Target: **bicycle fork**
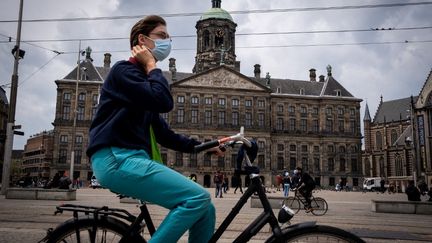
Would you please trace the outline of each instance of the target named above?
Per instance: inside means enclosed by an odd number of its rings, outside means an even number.
[[[273,231],[274,235],[278,238],[283,235],[280,227],[270,205],[265,193],[259,177],[257,174],[251,174],[251,184],[246,191],[242,196],[226,218],[219,227],[209,241],[209,243],[215,243],[225,231],[230,224],[250,197],[257,192],[264,209],[264,212],[259,215],[233,242],[238,243],[247,242],[255,235],[268,223],[270,224]]]

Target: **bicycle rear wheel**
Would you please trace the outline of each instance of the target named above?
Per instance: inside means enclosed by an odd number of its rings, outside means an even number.
[[[298,199],[294,197],[291,196],[284,199],[283,204],[293,210],[296,215],[299,212],[300,208],[300,203]]]
[[[312,200],[311,201],[311,206],[313,210],[312,209],[311,213],[317,216],[321,216],[325,214],[326,213],[328,209],[328,205],[326,201],[323,198],[317,197]]]
[[[289,229],[285,233],[284,231],[283,242],[287,242],[316,243],[316,242],[323,243],[332,243],[336,242],[341,243],[365,243],[362,239],[355,235],[351,233],[338,228],[322,225],[317,225],[313,227],[300,228],[296,229]],[[277,239],[273,236],[265,242],[277,242]]]
[[[100,243],[113,242],[120,242],[121,238],[128,233],[128,227],[123,221],[108,217],[102,217],[96,221],[92,218],[79,218],[76,222],[74,219],[70,219],[65,222],[52,231],[49,235],[47,243],[73,243],[77,242],[86,243],[91,243],[96,242]],[[146,241],[140,236],[136,236],[132,239],[126,241],[131,242],[136,242],[145,243]]]

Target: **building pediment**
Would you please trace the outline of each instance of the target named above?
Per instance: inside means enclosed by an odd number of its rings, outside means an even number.
[[[183,80],[178,81],[173,84],[174,87],[200,87],[204,88],[225,89],[243,89],[259,91],[269,91],[269,88],[251,79],[236,71],[231,69],[224,66],[221,66],[189,77]]]

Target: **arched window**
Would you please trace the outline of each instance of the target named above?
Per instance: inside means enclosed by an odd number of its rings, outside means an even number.
[[[396,176],[403,176],[403,168],[402,159],[400,155],[398,154],[396,154],[395,159],[395,172]]]
[[[394,146],[396,141],[398,137],[398,135],[395,129],[392,129],[391,132],[391,146]]]
[[[380,131],[376,132],[376,140],[375,138],[376,144],[376,148],[378,149],[382,149],[382,135]]]
[[[210,34],[208,30],[205,30],[203,36],[204,46],[203,44],[204,49],[208,49],[210,46]]]

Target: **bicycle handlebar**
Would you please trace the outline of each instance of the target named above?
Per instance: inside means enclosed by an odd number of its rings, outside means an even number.
[[[247,146],[247,147],[251,147],[252,146],[250,141],[244,137],[244,129],[242,126],[238,134],[231,136],[203,143],[194,147],[194,151],[197,153],[220,145],[230,144],[228,143],[232,142],[241,142]]]

